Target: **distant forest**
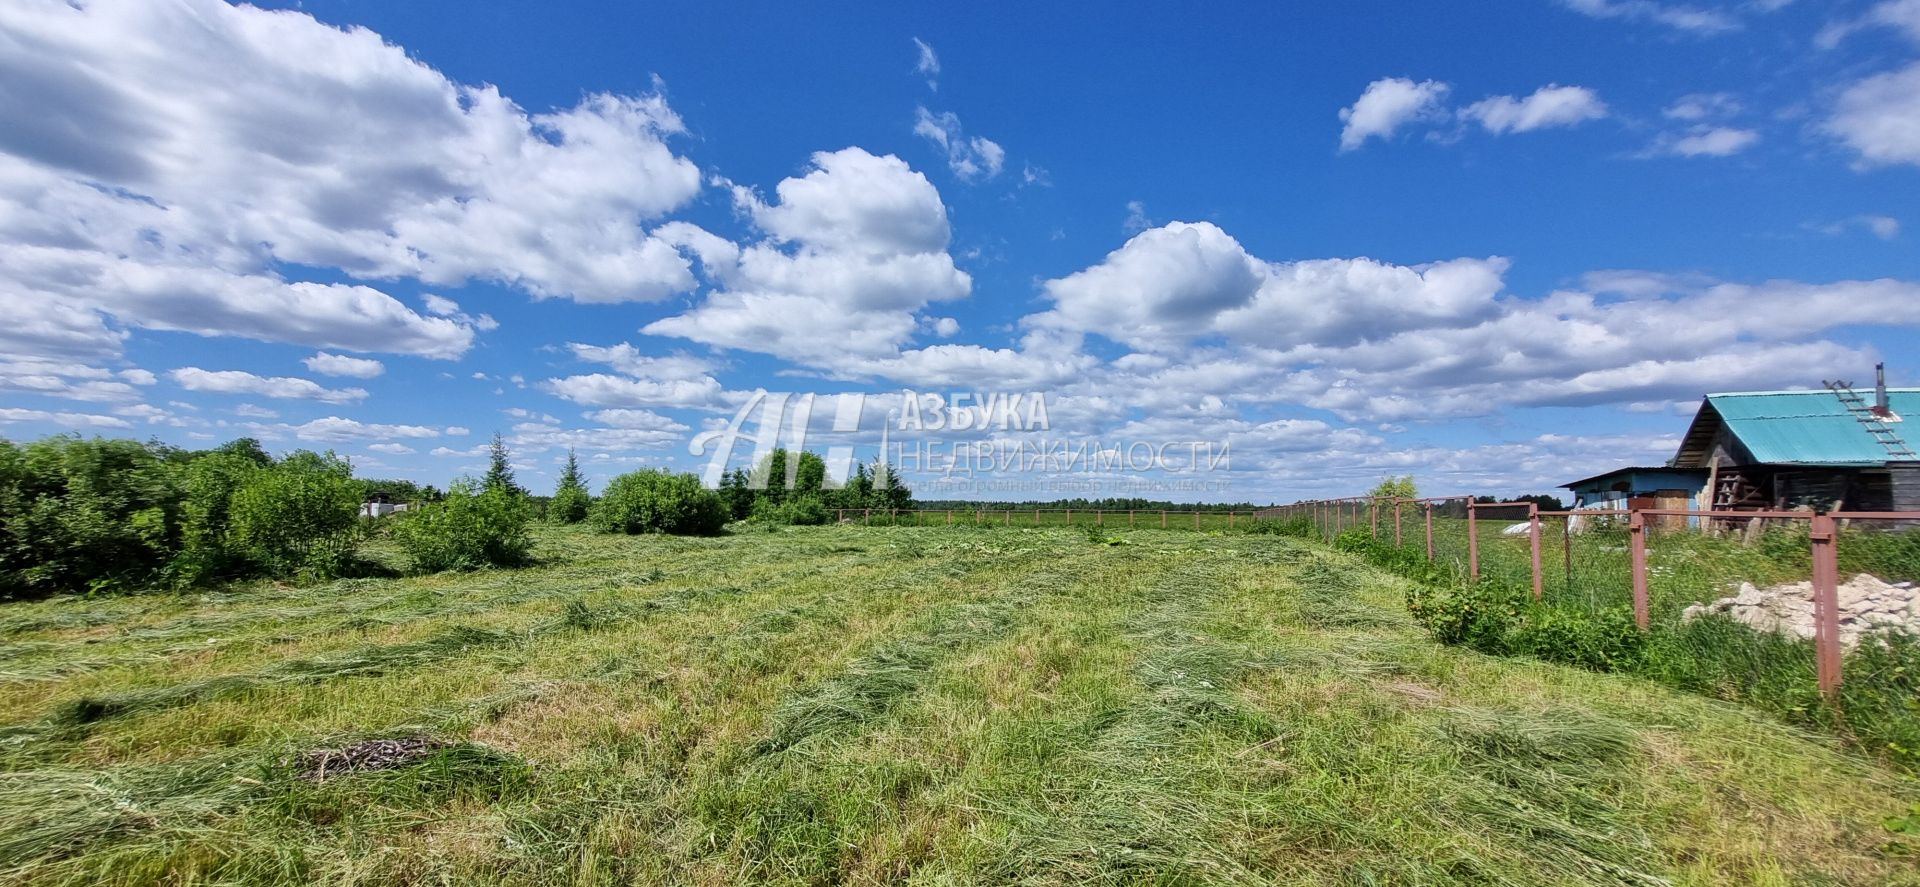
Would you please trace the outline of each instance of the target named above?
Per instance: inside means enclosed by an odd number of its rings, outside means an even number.
[[[1244,512],[1271,507],[1247,502],[1233,503],[1186,503],[1136,498],[1104,498],[1100,499],[1072,498],[1071,499],[1006,501],[995,502],[962,500],[917,500],[915,507],[924,510],[965,510],[988,511],[1026,510],[1125,511],[1157,511]]]

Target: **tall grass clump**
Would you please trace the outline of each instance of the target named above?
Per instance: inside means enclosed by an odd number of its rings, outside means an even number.
[[[528,529],[533,515],[529,502],[502,486],[479,488],[470,483],[455,483],[442,501],[427,505],[416,512],[400,516],[392,534],[395,541],[410,560],[414,573],[433,573],[522,565],[530,559],[532,539]]]
[[[719,533],[727,521],[727,510],[718,494],[702,486],[698,478],[691,474],[673,474],[657,470],[645,469],[618,476],[611,480],[590,512],[589,521],[603,532],[632,534],[655,533],[682,535],[710,535]]]

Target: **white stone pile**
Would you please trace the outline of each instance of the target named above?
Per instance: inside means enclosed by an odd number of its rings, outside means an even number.
[[[1920,635],[1920,590],[1911,582],[1889,584],[1869,574],[1857,574],[1837,588],[1842,646],[1852,649],[1866,633],[1877,631],[1900,631]],[[1681,616],[1685,622],[1706,614],[1720,613],[1760,631],[1784,634],[1811,640],[1815,633],[1812,582],[1808,581],[1761,588],[1741,582],[1737,595],[1687,607]]]

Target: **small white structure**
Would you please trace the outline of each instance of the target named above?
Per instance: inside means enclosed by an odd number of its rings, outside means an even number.
[[[405,503],[394,504],[389,502],[384,494],[377,494],[364,502],[359,513],[361,517],[370,518],[382,517],[409,510],[409,504]]]

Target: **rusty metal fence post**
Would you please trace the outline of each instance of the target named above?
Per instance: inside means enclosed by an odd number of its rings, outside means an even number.
[[[1534,503],[1529,503],[1529,535],[1532,575],[1532,593],[1535,600],[1541,600],[1543,596],[1543,579],[1541,541],[1542,533],[1538,505]]]
[[[1394,543],[1396,548],[1402,547],[1402,501],[1397,497],[1394,501]]]
[[[1842,652],[1839,638],[1837,536],[1835,520],[1829,513],[1819,512],[1812,516],[1810,529],[1817,671],[1818,682],[1822,694],[1830,699],[1836,694],[1842,682]]]
[[[1562,517],[1563,541],[1563,559],[1564,563],[1566,588],[1568,592],[1572,593],[1574,578],[1572,552],[1572,526],[1574,515],[1565,513]]]
[[[1433,514],[1433,504],[1429,501],[1425,506],[1425,533],[1426,555],[1427,560],[1430,564],[1434,559]]]
[[[1637,625],[1643,632],[1649,628],[1649,605],[1647,563],[1647,548],[1645,516],[1639,510],[1629,509],[1630,558],[1633,605]]]
[[[1469,577],[1471,581],[1477,581],[1480,575],[1478,551],[1477,516],[1477,504],[1470,499],[1468,502],[1467,515],[1468,556],[1469,562]]]

